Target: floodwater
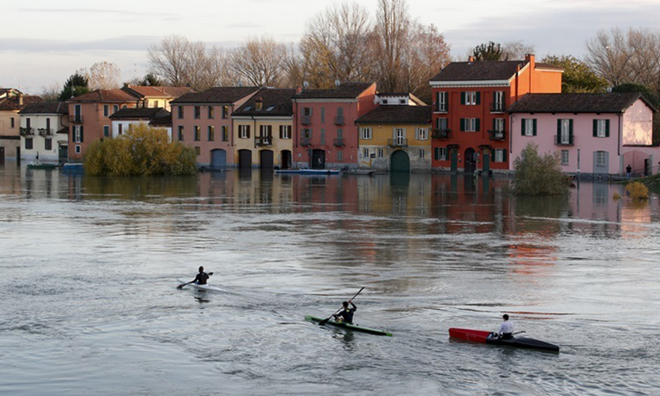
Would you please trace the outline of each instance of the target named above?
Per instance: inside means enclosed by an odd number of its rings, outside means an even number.
[[[656,394],[660,392],[660,201],[657,194],[642,204],[611,198],[622,186],[581,181],[569,198],[515,199],[505,193],[506,179],[439,175],[309,177],[233,171],[166,178],[98,178],[6,166],[0,170],[0,394],[17,395],[204,395],[227,394],[254,395],[404,395],[511,395],[615,395]],[[448,336],[450,326],[496,331],[503,313],[509,313],[518,331],[561,346],[559,354],[452,341]],[[305,323],[304,315],[328,316],[362,287],[366,288],[356,299],[355,323],[391,331],[394,337],[380,337]],[[212,283],[226,291],[217,293],[175,289],[179,278],[192,279],[200,265],[213,272]]]

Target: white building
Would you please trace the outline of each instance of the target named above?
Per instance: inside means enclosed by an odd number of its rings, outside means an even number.
[[[68,143],[68,106],[64,103],[32,103],[27,105],[19,112],[20,118],[20,134],[21,160],[46,163],[63,163],[67,161]]]
[[[172,129],[171,116],[170,112],[162,108],[151,108],[143,107],[141,108],[124,108],[113,114],[109,117],[112,121],[112,132],[111,136],[115,138],[127,132],[131,125],[146,124],[152,127],[166,129],[168,135],[169,141],[172,141]]]

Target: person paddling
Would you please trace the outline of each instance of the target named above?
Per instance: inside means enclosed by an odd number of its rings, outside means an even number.
[[[352,302],[352,300],[342,302],[343,308],[339,313],[332,315],[338,323],[342,323],[353,324],[353,317],[355,312],[357,308]],[[348,307],[350,303],[351,307]]]
[[[500,327],[498,332],[499,338],[504,339],[509,339],[513,338],[513,334],[514,328],[513,324],[510,320],[509,322],[509,318],[508,314],[505,314],[501,317],[503,318],[503,322]]]
[[[206,285],[210,276],[213,275],[213,272],[206,273],[203,266],[199,266],[199,272],[193,281],[179,285],[177,288],[181,289],[182,288],[186,285],[188,284],[195,283],[199,285]]]

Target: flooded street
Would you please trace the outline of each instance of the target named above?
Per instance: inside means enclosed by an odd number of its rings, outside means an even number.
[[[504,191],[507,179],[442,175],[310,176],[233,171],[164,178],[96,178],[6,165],[0,173],[0,394],[22,395],[211,394],[271,395],[414,394],[627,395],[658,394],[660,354],[660,200],[656,194],[641,204],[611,198],[616,193],[623,195],[623,185],[581,182],[568,198],[513,198]],[[560,354],[450,341],[447,329],[457,327],[496,331],[502,314],[509,312],[518,332],[561,346]],[[306,323],[304,315],[327,317],[362,287],[366,288],[356,299],[355,323],[392,332],[394,337],[381,337]],[[200,264],[213,273],[211,283],[227,291],[215,293],[175,289],[181,277],[192,281]]]

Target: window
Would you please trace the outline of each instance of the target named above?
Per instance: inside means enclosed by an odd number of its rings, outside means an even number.
[[[593,122],[593,136],[596,137],[609,137],[609,126],[610,122],[609,120],[601,119],[594,119]]]
[[[106,125],[104,125],[103,128],[103,136],[106,137],[110,137],[110,126]]]
[[[304,130],[303,128],[303,133],[302,137],[306,139],[311,139],[312,135],[312,130],[309,128],[305,128]]]
[[[183,119],[184,117],[184,107],[182,106],[178,106],[178,117],[179,119]]]
[[[195,153],[198,157],[199,156],[201,152],[200,147],[194,147]]]
[[[464,118],[460,120],[460,127],[461,131],[470,132],[475,132],[479,131],[480,127],[480,120],[477,118]]]
[[[362,151],[362,155],[364,158],[368,158],[370,153],[370,152],[369,148],[363,148]]]
[[[323,106],[320,111],[321,113],[320,115],[321,119],[321,123],[325,123],[325,109]]]
[[[79,125],[77,125],[73,127],[73,142],[76,143],[82,143],[83,141],[83,126]]]
[[[229,116],[230,111],[229,106],[222,106],[222,119],[227,119]]]
[[[395,145],[401,146],[406,144],[406,129],[404,128],[394,128],[394,139],[393,141]]]
[[[33,149],[33,139],[31,138],[25,138],[25,148],[26,150],[30,150]]]
[[[201,114],[201,107],[199,106],[194,106],[194,117],[195,119],[199,119]]]
[[[52,119],[48,118],[46,120],[46,128],[48,133],[50,133],[51,125],[51,120]]]
[[[339,128],[338,130],[337,128],[337,138],[343,138],[343,129]]]
[[[569,150],[561,150],[561,165],[565,166],[569,165]]]
[[[271,137],[272,135],[272,125],[261,125],[259,126],[260,130],[260,137]]]
[[[339,162],[343,161],[343,151],[337,151],[337,161]]]
[[[81,152],[81,147],[80,145],[76,145],[75,148],[75,152],[76,154],[80,154]]]
[[[419,149],[419,157],[420,159],[424,159],[425,157],[425,150],[423,149]]]
[[[366,139],[368,140],[373,139],[373,132],[371,127],[364,127],[366,128],[361,128],[361,139]]]
[[[155,102],[154,100],[154,106],[155,108],[159,108],[160,107],[160,103],[157,99]]]
[[[52,139],[48,138],[49,139],[45,139],[45,150],[49,151],[52,150]]]
[[[521,135],[524,136],[536,136],[537,132],[537,123],[536,119],[522,119],[521,122]]]
[[[12,117],[10,120],[11,128],[15,128],[15,119]]]
[[[573,119],[558,119],[557,122],[558,126],[557,127],[557,142],[564,145],[568,144],[572,144],[572,135]]]
[[[436,147],[435,150],[435,160],[443,161],[447,160],[447,149],[444,147]]]
[[[388,99],[383,99],[382,101],[382,105],[383,103],[384,105],[388,104]]]
[[[491,112],[504,112],[504,91],[496,91],[494,92],[493,93],[493,102],[491,108]]]
[[[303,107],[302,112],[303,110],[303,116],[311,116],[312,114],[312,109],[309,107]]]
[[[494,130],[499,132],[503,132],[505,127],[505,119],[503,118],[496,118],[494,119],[493,120],[493,126]]]
[[[178,129],[178,139],[179,141],[183,141],[184,139],[184,128],[183,126],[179,126]]]
[[[113,114],[117,112],[118,110],[119,112],[119,105],[113,105]],[[124,107],[126,107],[125,105]]]
[[[279,127],[280,135],[280,139],[291,139],[291,135],[292,127],[291,125],[280,125]]]
[[[596,166],[599,167],[605,167],[606,165],[606,154],[608,154],[604,151],[596,151]]]
[[[382,148],[378,148],[377,150],[377,154],[378,158],[383,158],[384,156],[384,149]]]
[[[448,119],[446,118],[437,118],[436,121],[436,128],[440,131],[444,131],[448,129]]]
[[[194,126],[194,141],[200,141],[200,127],[198,126]]]
[[[493,152],[493,162],[506,162],[506,149],[494,149]]]
[[[207,138],[209,142],[214,141],[215,137],[215,130],[214,126],[208,126],[208,134]]]
[[[441,112],[446,113],[448,110],[448,92],[437,92],[436,101],[436,107],[438,112]]]
[[[208,106],[208,119],[214,119],[214,107],[212,106]]]
[[[250,136],[250,125],[239,125],[238,133],[239,135],[238,137],[241,139],[248,139]]]
[[[417,139],[420,140],[428,140],[428,129],[426,128],[418,128],[417,131]]]
[[[406,100],[404,99],[400,99],[400,104],[406,104]]]
[[[325,129],[321,128],[320,131],[320,143],[321,145],[325,145],[325,137],[326,139]]]
[[[108,117],[109,115],[109,105],[104,105],[103,108],[103,113],[104,117]]]
[[[228,127],[226,126],[221,126],[222,140],[222,141],[226,142],[229,140],[228,131]],[[248,135],[249,133],[249,128],[248,130]]]
[[[119,123],[118,126],[118,135],[122,135],[123,131],[123,124]]]
[[[461,92],[461,103],[464,105],[479,105],[480,103],[480,92],[474,91],[468,91],[464,92]]]

